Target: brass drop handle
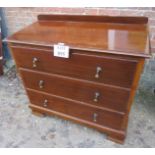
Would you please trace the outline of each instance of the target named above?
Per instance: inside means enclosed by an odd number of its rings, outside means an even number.
[[[48,100],[46,98],[43,103],[43,106],[46,107],[48,106]]]
[[[94,96],[94,100],[92,101],[97,102],[98,102],[100,94],[99,92],[95,92]]]
[[[38,58],[34,57],[32,61],[33,65],[33,68],[36,68],[37,66]]]
[[[44,86],[44,82],[45,81],[41,80],[39,82],[39,87],[41,90]]]
[[[96,71],[95,78],[98,79],[99,77],[99,75],[102,70],[102,68],[98,66],[96,69]]]
[[[97,122],[97,119],[98,115],[99,114],[95,113],[93,115],[93,121],[96,122]]]

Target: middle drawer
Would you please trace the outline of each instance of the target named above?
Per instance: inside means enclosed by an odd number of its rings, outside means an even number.
[[[130,91],[118,88],[105,86],[92,82],[87,82],[87,81],[70,78],[67,77],[54,74],[49,74],[42,72],[33,71],[28,69],[19,69],[20,72],[24,83],[27,88],[35,89],[36,90],[43,91],[50,94],[54,94],[55,95],[60,96],[74,100],[101,107],[112,109],[117,111],[124,112],[126,111],[127,105],[128,100]]]

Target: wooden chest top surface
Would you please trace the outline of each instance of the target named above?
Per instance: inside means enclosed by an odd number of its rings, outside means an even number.
[[[150,53],[149,41],[148,37],[147,18],[143,17],[125,17],[127,18],[120,17],[88,16],[74,16],[74,20],[71,15],[60,16],[56,15],[40,15],[38,21],[25,28],[20,31],[9,37],[7,41],[16,43],[31,44],[47,46],[51,46],[58,43],[64,43],[72,48],[85,50],[92,51],[128,55],[147,57],[149,57]]]

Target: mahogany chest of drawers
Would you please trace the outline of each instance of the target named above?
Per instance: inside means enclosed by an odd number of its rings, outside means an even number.
[[[119,143],[123,143],[125,139],[129,113],[141,73],[143,69],[145,58],[150,58],[150,48],[148,32],[147,18],[143,17],[119,17],[97,16],[84,16],[62,15],[38,15],[38,21],[7,38],[7,41],[11,50],[19,72],[21,76],[28,96],[30,100],[29,106],[32,110],[34,112],[59,116],[65,119],[71,120],[87,126],[92,127],[107,134],[108,138]],[[65,43],[61,47],[69,46],[69,57],[65,58],[57,56],[54,56],[54,46],[59,43]]]

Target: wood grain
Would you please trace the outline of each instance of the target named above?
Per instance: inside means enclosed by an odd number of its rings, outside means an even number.
[[[55,20],[47,21],[38,21],[18,32],[7,38],[7,42],[15,42],[21,44],[21,43],[28,44],[35,44],[47,46],[51,47],[55,44],[62,42],[70,47],[70,49],[78,49],[90,51],[96,51],[113,53],[117,54],[118,52],[123,55],[130,55],[148,57],[150,53],[148,46],[149,46],[149,42],[147,26],[147,18],[142,17],[136,18],[129,18],[125,19],[125,18],[121,19],[120,17],[114,19],[122,21],[120,22],[114,22],[111,17],[107,18],[110,21],[106,22],[86,22],[88,20],[92,20],[90,16],[86,16],[87,20],[84,22],[80,16],[74,16],[74,19],[78,19],[78,22],[72,22],[73,16],[68,16],[68,21],[59,21]],[[97,21],[99,17],[104,19],[104,16],[98,17],[97,15]],[[58,17],[60,18],[64,18],[63,15]],[[126,21],[131,21],[128,23],[124,22]],[[139,21],[141,21],[146,24],[143,24]],[[140,22],[134,25],[136,22]],[[81,18],[81,22],[79,19]]]
[[[123,118],[124,115],[117,114],[112,112],[110,112],[96,108],[89,107],[83,104],[80,104],[66,100],[56,97],[48,95],[44,95],[40,93],[37,93],[33,91],[27,91],[30,99],[31,103],[48,109],[69,115],[74,117],[86,120],[97,124],[102,125],[116,129],[120,129]],[[47,107],[44,107],[44,103],[43,105],[45,99],[48,100]],[[95,123],[93,116],[96,112],[97,115]]]
[[[29,88],[45,92],[59,96],[61,96],[82,102],[88,103],[94,105],[101,107],[105,107],[111,109],[118,110],[116,111],[126,112],[127,108],[127,104],[129,97],[129,93],[131,92],[127,90],[110,87],[105,86],[87,81],[83,81],[62,76],[60,76],[53,74],[46,74],[42,72],[38,72],[22,68],[20,71],[21,75],[26,87]],[[98,99],[98,102],[94,102],[95,94],[97,91],[100,95]],[[39,83],[40,79],[44,81],[43,88],[39,88]]]
[[[101,56],[89,54],[83,54],[81,51],[73,50],[70,53],[70,57],[69,59],[61,58],[53,56],[53,51],[47,51],[35,49],[31,49],[15,47],[12,47],[13,54],[16,60],[16,64],[20,67],[23,67],[35,70],[58,74],[67,76],[75,78],[84,79],[106,84],[119,86],[122,87],[130,88],[131,86],[135,71],[136,67],[138,61],[136,60],[125,59],[121,58],[117,58],[113,56]],[[99,73],[99,77],[97,80],[95,77],[97,67],[101,67],[102,69],[103,70]],[[38,60],[36,63],[36,67],[34,68],[32,63],[34,58],[37,58]]]

